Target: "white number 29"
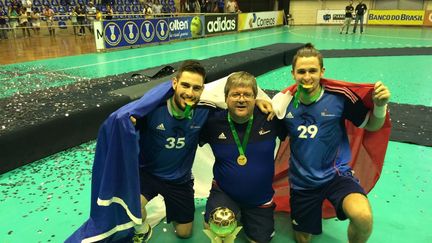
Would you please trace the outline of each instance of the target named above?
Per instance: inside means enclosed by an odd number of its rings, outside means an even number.
[[[176,148],[177,149],[183,148],[185,145],[185,137],[181,137],[176,139],[177,138],[171,137],[170,137],[166,139],[167,143],[166,145],[165,143],[165,147],[168,149]]]
[[[316,135],[318,131],[318,127],[316,125],[312,125],[308,126],[301,125],[296,129],[301,132],[300,133],[299,138],[302,138],[307,139],[309,134],[310,138],[314,138]]]

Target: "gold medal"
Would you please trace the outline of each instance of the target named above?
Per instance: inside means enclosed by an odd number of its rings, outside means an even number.
[[[237,159],[237,163],[242,166],[246,165],[247,161],[247,157],[244,155],[239,155]]]

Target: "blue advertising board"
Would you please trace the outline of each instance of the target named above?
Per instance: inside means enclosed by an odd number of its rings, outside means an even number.
[[[127,46],[136,45],[141,45],[145,44],[169,41],[170,32],[169,27],[169,18],[163,18],[159,19],[143,19],[125,20],[103,21],[103,35],[105,46],[105,48],[123,47]]]

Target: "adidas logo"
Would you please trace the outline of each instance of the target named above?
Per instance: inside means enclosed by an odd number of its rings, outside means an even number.
[[[157,130],[161,130],[165,131],[166,130],[163,123],[162,123],[156,127]]]
[[[294,118],[294,117],[290,111],[286,116],[286,118],[290,118],[290,119]]]
[[[224,133],[222,132],[218,137],[218,139],[227,139]]]
[[[262,127],[260,131],[259,130],[259,135],[264,135],[271,132],[271,130],[269,130],[265,131]]]

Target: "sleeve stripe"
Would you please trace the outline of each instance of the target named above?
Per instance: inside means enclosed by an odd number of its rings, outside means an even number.
[[[339,93],[344,95],[349,99],[350,99],[353,104],[357,102],[358,101],[358,97],[348,88],[344,87],[338,87],[325,85],[324,88],[329,91]]]

